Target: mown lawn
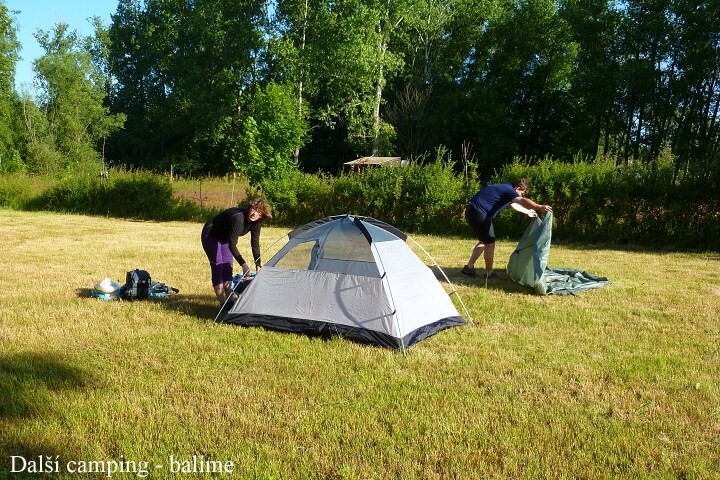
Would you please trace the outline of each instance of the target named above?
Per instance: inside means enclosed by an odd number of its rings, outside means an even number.
[[[499,242],[496,257],[501,280],[488,284],[458,274],[473,244],[469,239],[416,236],[447,272],[474,317],[475,325],[447,330],[412,347],[407,354],[353,343],[211,323],[217,311],[199,241],[200,224],[136,222],[113,219],[0,210],[0,425],[0,478],[86,478],[67,473],[68,462],[123,462],[137,466],[135,473],[114,473],[111,478],[139,478],[145,461],[149,478],[172,478],[170,458],[232,462],[234,472],[214,477],[254,479],[700,478],[720,477],[720,255],[554,245],[550,265],[585,269],[610,278],[611,286],[570,297],[541,297],[508,281],[502,269],[516,243]],[[88,297],[93,285],[107,276],[123,284],[126,271],[144,268],[157,280],[181,289],[178,296],[135,302],[107,302]],[[30,460],[42,456],[57,462],[59,474],[11,474],[12,456]],[[282,236],[288,229],[264,228],[263,246]],[[209,478],[207,473],[188,473],[181,478]],[[106,472],[88,478],[108,478]]]

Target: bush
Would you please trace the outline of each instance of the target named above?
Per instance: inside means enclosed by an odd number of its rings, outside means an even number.
[[[273,208],[274,223],[289,226],[297,226],[325,216],[333,214],[330,197],[331,189],[331,178],[326,176],[305,174],[297,170],[292,170],[280,178],[264,180],[262,184],[262,192]],[[256,195],[250,192],[246,196],[251,197]]]
[[[0,173],[24,173],[27,171],[27,167],[23,161],[18,151],[14,149],[10,149],[1,154],[0,155]]]
[[[31,179],[25,175],[0,175],[0,207],[13,208],[18,209],[23,207],[30,199],[34,190]]]
[[[555,213],[554,239],[586,243],[625,244],[720,250],[720,198],[712,193],[713,180],[720,177],[720,165],[676,178],[672,156],[648,165],[636,162],[623,167],[608,159],[565,163],[546,158],[536,162],[517,160],[506,166],[490,180],[494,183],[527,176],[531,184],[530,198],[540,203],[552,205]],[[280,178],[264,180],[261,192],[273,206],[275,222],[291,228],[327,216],[346,213],[377,218],[408,232],[471,234],[464,220],[464,205],[479,187],[467,185],[452,163],[440,154],[432,162],[413,161],[407,166],[369,169],[362,174],[346,173],[336,177],[321,174],[313,175],[293,170]],[[172,185],[167,177],[141,171],[112,170],[108,178],[77,176],[63,180],[35,197],[31,196],[42,180],[22,175],[0,175],[0,206],[151,220],[177,220],[204,221],[221,209],[202,208],[190,201],[174,199]],[[504,238],[519,238],[527,224],[510,208],[496,218],[496,231]],[[248,192],[250,198],[258,193]]]
[[[99,215],[150,220],[167,220],[173,218],[173,212],[178,202],[174,199],[172,187],[167,178],[141,171],[136,172],[112,171],[107,178],[83,176],[76,176],[67,178],[26,203],[26,208],[33,210],[45,210],[72,213]]]
[[[587,243],[631,244],[720,250],[720,198],[707,194],[707,182],[696,176],[675,180],[674,161],[669,155],[651,164],[636,162],[619,166],[611,159],[563,163],[547,158],[535,163],[517,159],[496,175],[493,181],[509,181],[514,178],[527,177],[531,185],[530,198],[540,203],[553,205],[554,214],[554,238]],[[499,230],[517,236],[521,229],[518,224],[509,222],[510,213],[503,213],[497,220]]]
[[[462,231],[464,227],[463,208],[468,196],[468,191],[461,177],[454,172],[452,162],[440,158],[426,165],[414,161],[404,167],[386,167],[369,169],[362,173],[346,173],[334,178],[321,174],[313,175],[296,172],[276,180],[266,180],[262,185],[263,192],[273,207],[277,223],[293,227],[326,216],[347,213],[372,217],[392,224],[406,231],[442,233]]]

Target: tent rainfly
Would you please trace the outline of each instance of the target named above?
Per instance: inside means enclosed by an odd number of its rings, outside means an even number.
[[[371,218],[343,215],[320,219],[297,228],[288,234],[289,241],[261,269],[222,319],[225,323],[264,327],[284,331],[324,335],[335,334],[358,341],[402,350],[446,328],[465,324],[447,293],[430,268],[418,258],[406,242],[407,236],[392,226]]]
[[[553,215],[550,211],[542,221],[536,216],[527,228],[515,250],[511,255],[508,263],[507,270],[509,277],[519,284],[535,289],[540,295],[572,295],[590,289],[599,288],[610,284],[606,277],[599,277],[585,271],[569,268],[547,267],[550,249]]]

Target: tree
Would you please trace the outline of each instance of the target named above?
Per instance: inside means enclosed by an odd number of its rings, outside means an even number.
[[[572,109],[568,129],[567,142],[569,153],[579,152],[594,159],[599,154],[616,153],[614,139],[622,129],[618,110],[620,79],[620,47],[617,34],[622,14],[614,7],[614,0],[564,0],[559,13],[570,27],[572,39],[578,46],[578,55],[569,92]]]
[[[393,44],[395,54],[403,60],[403,67],[388,90],[389,104],[387,117],[397,132],[397,153],[406,156],[416,156],[432,151],[440,144],[461,144],[463,139],[454,139],[460,127],[453,124],[458,112],[455,108],[454,95],[463,95],[457,80],[463,77],[467,58],[474,48],[481,48],[484,42],[482,32],[487,23],[490,8],[487,2],[479,2],[468,0],[407,0],[403,23],[394,31]]]
[[[696,174],[707,177],[709,171],[720,172],[720,5],[716,2],[702,2],[684,0],[675,2],[672,14],[675,19],[671,42],[673,63],[669,87],[672,93],[673,122],[668,124],[666,138],[677,158],[675,176],[679,177],[694,170]]]
[[[271,45],[270,72],[274,81],[293,84],[298,100],[298,104],[309,111],[318,126],[324,126],[344,131],[351,150],[368,154],[381,150],[382,132],[388,132],[387,125],[382,122],[380,107],[383,102],[383,89],[388,78],[394,74],[400,62],[389,46],[392,31],[399,21],[395,7],[401,3],[390,1],[363,2],[348,0],[339,2],[311,0],[280,0],[277,5],[273,26],[273,41]]]
[[[233,135],[239,108],[244,104],[243,93],[258,81],[258,60],[263,44],[262,29],[265,19],[264,2],[257,0],[198,0],[191,2],[184,0],[147,0],[142,7],[138,0],[120,0],[110,28],[110,62],[116,82],[112,100],[114,111],[128,112],[127,131],[113,137],[112,148],[125,162],[152,167],[168,167],[173,164],[179,170],[202,170],[223,173],[231,168],[238,139]]]
[[[474,146],[482,173],[488,174],[515,156],[540,156],[563,148],[572,110],[569,94],[579,47],[572,40],[568,24],[559,16],[557,2],[550,0],[525,0],[493,2],[457,2],[457,9],[449,24],[446,47],[443,52],[448,72],[444,78],[438,76],[433,89],[438,96],[430,104],[443,137],[439,139],[457,152],[468,143]]]
[[[295,98],[286,87],[270,83],[263,89],[257,89],[248,103],[247,110],[242,113],[242,120],[240,121],[239,142],[234,158],[234,164],[239,171],[247,176],[251,185],[257,186],[266,178],[277,179],[295,167],[292,157],[293,153],[303,145],[308,127],[296,108]]]
[[[9,171],[22,170],[24,166],[19,154],[19,130],[17,126],[17,107],[18,103],[14,89],[15,65],[18,59],[19,44],[17,41],[15,24],[4,2],[0,2],[0,171]]]
[[[62,167],[67,170],[97,167],[100,161],[96,146],[108,133],[121,128],[125,118],[123,114],[110,114],[108,108],[102,104],[106,95],[102,85],[94,84],[92,79],[97,77],[91,58],[90,52],[83,48],[82,42],[74,31],[70,32],[67,24],[58,23],[52,32],[39,31],[35,36],[46,53],[34,62],[34,67],[40,88],[38,102],[46,120],[48,128],[41,136],[30,132],[33,141],[50,142],[42,148],[35,144],[35,151],[47,150],[56,152],[64,158]],[[28,123],[28,128],[36,128],[37,124]],[[36,164],[43,160],[34,158]]]
[[[312,59],[312,49],[307,48],[308,40],[308,32],[310,28],[311,15],[320,11],[311,4],[310,0],[285,0],[277,3],[275,10],[275,15],[272,20],[274,33],[277,36],[269,41],[269,56],[274,56],[277,60],[275,64],[278,80],[283,82],[295,89],[298,115],[302,116],[306,115],[305,99],[306,79],[310,78],[308,74],[310,67],[317,63],[319,59]],[[294,164],[299,165],[300,149],[296,148],[293,152]]]

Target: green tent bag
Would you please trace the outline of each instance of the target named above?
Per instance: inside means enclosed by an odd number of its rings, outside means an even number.
[[[541,295],[572,295],[585,290],[606,286],[610,283],[607,278],[593,275],[587,272],[569,268],[547,267],[551,241],[552,221],[553,217],[552,212],[548,212],[543,220],[535,217],[524,233],[509,260],[507,268],[507,272],[510,278],[519,284],[533,288]]]

